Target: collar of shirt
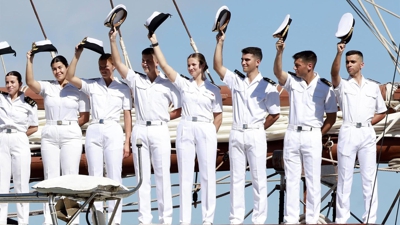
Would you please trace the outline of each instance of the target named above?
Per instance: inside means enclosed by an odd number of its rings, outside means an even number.
[[[249,78],[246,76],[244,80],[247,85],[250,86],[259,82],[260,82],[261,79],[263,79],[261,73],[258,73],[256,77],[255,77],[251,83],[249,83]]]
[[[361,77],[362,75],[361,80],[361,86],[359,86],[356,80],[349,75],[349,77],[347,79],[348,82],[351,83],[352,83],[360,87],[361,88],[366,84],[367,84],[370,82],[367,78],[366,80],[362,74]]]
[[[314,77],[312,81],[311,81],[309,85],[307,85],[306,81],[303,79],[302,78],[301,85],[302,85],[304,89],[308,89],[308,88],[313,86],[315,83],[320,82],[321,82],[319,78],[320,78],[318,73],[316,72],[314,72]]]

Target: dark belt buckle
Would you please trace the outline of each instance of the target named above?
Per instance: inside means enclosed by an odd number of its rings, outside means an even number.
[[[243,124],[243,129],[248,129],[248,124]]]
[[[57,123],[57,125],[62,125],[62,121],[60,120],[58,120]]]
[[[362,123],[356,123],[356,128],[361,128],[362,127]]]
[[[297,131],[302,131],[302,127],[301,126],[297,126]]]
[[[151,126],[152,125],[151,121],[146,121],[146,126]]]
[[[99,122],[100,124],[104,124],[104,119],[100,119]]]
[[[196,117],[192,117],[192,121],[195,122],[199,121],[198,120],[198,118]]]
[[[12,129],[6,129],[6,133],[12,133]]]

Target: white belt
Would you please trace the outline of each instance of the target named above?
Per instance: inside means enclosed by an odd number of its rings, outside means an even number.
[[[163,121],[136,121],[135,124],[143,125],[148,126],[159,126],[167,123]]]
[[[232,124],[232,129],[237,130],[255,129],[259,129],[264,127],[264,125],[262,124],[244,124],[238,125],[240,124],[234,124],[233,126]]]
[[[68,125],[77,124],[77,121],[73,121],[57,120],[47,120],[46,123],[46,125]]]
[[[97,119],[93,119],[91,122],[91,124],[103,124],[114,123],[118,123],[118,122],[113,120]]]
[[[351,125],[357,127],[355,128],[368,127],[372,126],[370,122],[351,122],[345,121],[344,120],[343,125]]]
[[[182,116],[182,119],[186,121],[199,122],[204,122],[208,123],[212,122],[212,120],[200,117],[184,116]]]
[[[4,129],[0,129],[0,133],[16,133],[19,131],[17,129],[13,128],[2,128]]]
[[[298,132],[303,131],[313,131],[320,130],[320,128],[313,127],[300,125],[295,125],[289,124],[288,127],[289,130],[298,131]]]

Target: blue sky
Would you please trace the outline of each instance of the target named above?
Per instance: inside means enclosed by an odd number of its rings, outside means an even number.
[[[292,54],[306,49],[315,51],[318,57],[316,70],[321,76],[330,80],[330,68],[336,52],[336,44],[338,40],[334,35],[341,16],[347,12],[351,12],[356,20],[355,30],[351,41],[346,50],[357,49],[364,53],[365,66],[362,72],[365,76],[383,83],[391,81],[394,73],[394,65],[386,51],[345,0],[305,0],[301,1],[287,0],[274,1],[262,0],[241,1],[237,0],[212,0],[192,1],[176,0],[199,51],[205,55],[211,69],[216,36],[211,31],[217,9],[224,4],[233,12],[224,47],[224,65],[231,70],[240,69],[241,49],[248,46],[257,46],[262,48],[264,56],[260,69],[263,75],[276,81],[272,71],[276,39],[272,38],[272,34],[280,24],[287,13],[293,19],[284,53],[283,66],[284,70],[292,70],[293,65]],[[135,70],[141,71],[141,50],[150,46],[146,30],[143,25],[148,17],[155,11],[171,13],[172,15],[156,32],[161,47],[169,64],[182,74],[187,74],[186,65],[186,57],[193,52],[188,37],[171,0],[151,0],[141,1],[115,0],[114,5],[125,4],[128,11],[127,19],[121,28],[127,52]],[[109,0],[88,0],[52,1],[36,0],[34,2],[47,36],[58,49],[58,53],[71,60],[74,52],[74,46],[87,36],[103,40],[105,52],[109,52],[108,29],[102,25],[110,9]],[[24,74],[26,62],[26,53],[31,47],[32,42],[44,39],[29,1],[10,1],[0,0],[0,41],[7,41],[17,52],[17,58],[10,55],[3,55],[7,70],[16,70]],[[379,181],[379,207],[378,222],[382,220],[400,185],[395,173],[380,172],[378,177]],[[99,76],[97,64],[98,54],[89,50],[85,50],[78,65],[76,76],[90,78]],[[53,79],[49,64],[51,59],[50,54],[42,53],[35,56],[34,69],[35,78],[39,80]],[[229,196],[218,199],[215,224],[228,224],[229,208]],[[352,201],[352,209],[360,218],[362,213],[361,207],[362,203],[360,176],[355,174]],[[398,46],[400,36],[399,19],[386,13],[381,12]],[[268,223],[277,223],[278,193],[274,193],[269,200]],[[395,13],[400,14],[400,4],[397,0],[390,1],[376,0],[377,3]],[[137,224],[137,213],[124,214],[123,224]],[[369,3],[364,3],[378,27],[382,28],[374,10]],[[193,211],[193,223],[201,224],[201,206]],[[246,209],[251,210],[251,190],[249,189],[246,196]],[[219,185],[218,194],[229,190],[229,185]],[[174,210],[174,223],[179,223],[179,209]],[[41,223],[42,217],[32,217],[32,224]],[[217,84],[221,84],[215,72],[209,69]],[[134,185],[133,179],[126,179],[126,185]],[[172,174],[173,184],[178,182],[177,176]],[[342,67],[341,75],[347,77],[344,67]],[[276,183],[271,183],[268,190],[272,190]],[[227,173],[218,173],[216,177],[222,177]],[[4,81],[0,80],[0,85],[4,87]],[[174,188],[172,193],[177,193],[178,189]],[[251,223],[250,217],[244,223]],[[275,171],[268,169],[269,175]],[[1,68],[0,74],[5,74]],[[179,203],[176,198],[173,203]],[[135,201],[134,195],[130,200]],[[31,207],[38,208],[38,204]]]

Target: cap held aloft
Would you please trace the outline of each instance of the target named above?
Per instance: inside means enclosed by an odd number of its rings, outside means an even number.
[[[149,35],[151,36],[162,23],[169,17],[171,17],[171,14],[167,13],[163,13],[156,11],[145,21],[147,22],[143,25],[149,30]]]
[[[335,35],[337,38],[341,39],[340,43],[344,43],[346,44],[350,42],[353,33],[355,22],[355,20],[352,14],[350,13],[345,13],[341,18],[338,25],[338,29]]]
[[[9,54],[13,53],[14,55],[15,57],[16,55],[16,51],[11,48],[11,46],[7,43],[9,42],[3,41],[1,42],[0,43],[0,55]]]
[[[276,38],[282,38],[284,42],[285,41],[287,37],[290,25],[292,21],[291,17],[290,19],[290,14],[287,14],[284,19],[283,21],[277,30],[273,33],[273,37]]]
[[[33,55],[40,52],[56,52],[57,54],[57,49],[53,46],[50,40],[42,40],[44,41],[39,41],[32,43],[32,45],[31,54]]]
[[[105,53],[103,47],[103,42],[99,40],[93,38],[87,37],[85,37],[81,42],[79,45],[79,47],[81,47],[89,49],[102,55]]]
[[[115,27],[116,29],[120,29],[119,28],[125,20],[127,16],[127,13],[126,6],[122,4],[118,4],[120,5],[115,6],[109,13],[104,22],[104,26],[112,28],[113,27]]]
[[[223,31],[225,33],[227,29],[227,27],[230,21],[231,15],[231,13],[228,7],[224,5],[225,6],[220,7],[217,12],[216,15],[214,23],[212,28],[212,32],[219,32]]]

